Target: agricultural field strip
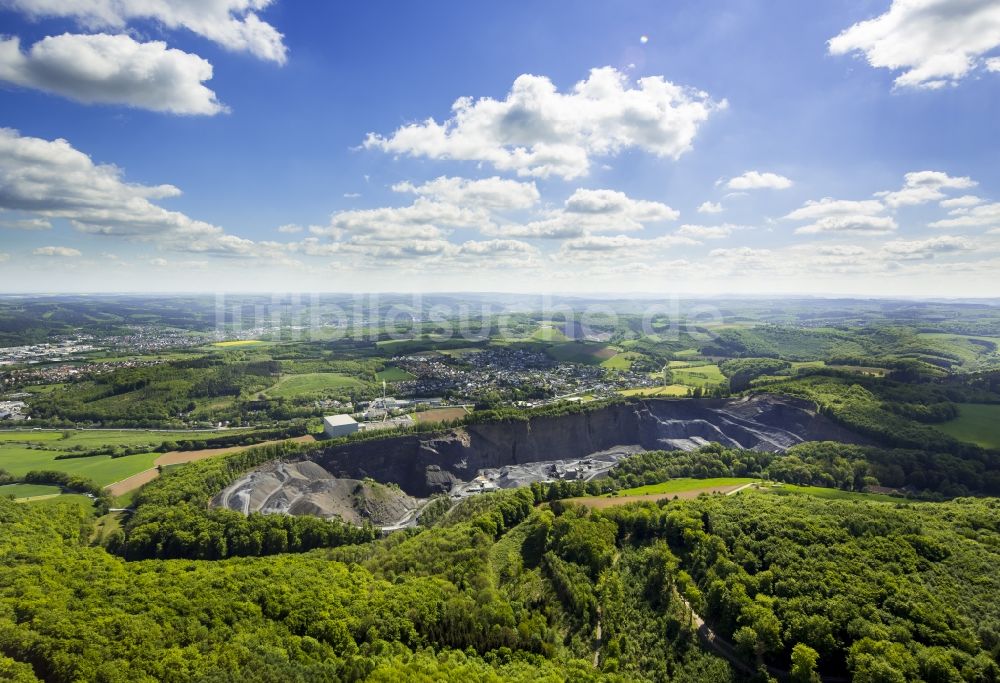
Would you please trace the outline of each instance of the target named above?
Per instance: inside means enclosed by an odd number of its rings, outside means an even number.
[[[695,498],[704,493],[732,495],[751,487],[762,492],[775,495],[803,495],[835,500],[855,500],[882,503],[897,503],[905,499],[895,496],[885,494],[842,491],[838,489],[810,486],[802,486],[787,484],[769,484],[754,478],[723,477],[706,479],[678,478],[655,484],[620,490],[612,494],[574,498],[569,500],[589,507],[603,508],[640,502],[653,502],[667,498],[676,497],[683,500]]]
[[[953,420],[935,425],[938,429],[960,440],[976,444],[986,448],[1000,449],[1000,404],[977,404],[965,403],[958,405],[959,416]]]
[[[235,446],[231,447],[190,451],[177,451],[161,454],[154,462],[153,467],[141,471],[105,486],[111,494],[117,497],[135,490],[159,476],[159,467],[164,467],[192,462],[209,458],[218,457],[235,453],[257,446],[262,446],[280,443],[286,440],[274,440],[248,446]],[[303,443],[310,442],[315,440],[313,436],[309,435],[287,440],[292,442]]]

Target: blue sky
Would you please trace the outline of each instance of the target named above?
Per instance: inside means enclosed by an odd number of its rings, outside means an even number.
[[[1000,296],[1000,166],[996,162],[1000,132],[1000,10],[994,1],[716,2],[293,3],[288,0],[207,0],[203,3],[82,0],[71,14],[56,0],[0,0],[0,291],[497,291],[711,293],[793,293],[940,296]],[[467,97],[464,123],[451,107]]]

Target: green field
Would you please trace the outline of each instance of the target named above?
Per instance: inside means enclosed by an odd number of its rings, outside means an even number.
[[[60,383],[52,383],[54,384],[27,386],[29,387],[24,387],[24,391],[32,394],[39,395],[51,394],[66,388],[68,384]]]
[[[483,351],[485,347],[464,347],[466,348],[445,349],[440,351],[441,354],[447,356],[455,358],[461,358],[465,356]]]
[[[213,343],[212,346],[217,347],[226,348],[243,347],[263,344],[264,342],[257,340],[233,340],[229,341],[225,341]]]
[[[212,430],[192,431],[164,431],[96,429],[88,430],[6,430],[0,431],[0,448],[5,444],[18,443],[24,444],[39,443],[48,447],[67,451],[76,446],[87,448],[93,448],[110,445],[134,446],[147,445],[154,447],[165,441],[188,440],[195,441],[219,436],[221,432]],[[251,430],[225,430],[226,434],[242,433]]]
[[[785,484],[780,484],[766,490],[766,492],[778,495],[807,495],[826,499],[863,501],[870,502],[891,502],[896,503],[906,500],[903,498],[885,494],[852,492],[831,488]]]
[[[336,373],[308,373],[296,375],[288,375],[284,377],[276,384],[268,389],[264,393],[273,398],[294,398],[304,396],[322,395],[327,392],[341,393],[352,388],[363,388],[366,384],[360,379]]]
[[[957,439],[979,445],[985,448],[1000,449],[1000,404],[974,404],[967,403],[958,405],[959,411],[959,418],[937,425],[937,429],[946,433]]]
[[[543,325],[534,331],[530,338],[535,341],[554,342],[558,342],[567,341],[569,338],[565,335],[561,329],[547,325]]]
[[[624,396],[648,396],[652,397],[659,396],[675,397],[682,396],[686,396],[689,389],[686,385],[672,384],[671,385],[652,387],[644,387],[621,390],[618,393]]]
[[[758,479],[741,477],[722,477],[705,479],[678,478],[655,484],[620,490],[613,495],[626,496],[660,494],[671,494],[714,487],[738,486],[759,481]],[[873,502],[899,502],[906,499],[890,495],[870,493],[853,492],[830,488],[784,484],[776,484],[763,490],[776,495],[807,495],[826,499],[843,500],[859,500]]]
[[[558,362],[576,363],[592,365],[598,365],[614,356],[617,352],[603,343],[598,342],[568,341],[567,342],[555,343],[545,348],[544,352]]]
[[[53,495],[61,493],[60,487],[56,486],[37,484],[11,484],[9,485],[0,486],[0,496],[12,496],[17,499],[48,495]]]
[[[63,505],[67,503],[72,503],[83,507],[87,510],[91,509],[95,501],[82,494],[68,493],[66,494],[56,495],[50,498],[42,498],[34,500],[25,501],[24,504],[36,506],[42,506],[46,507],[56,505]]]
[[[395,382],[415,379],[415,376],[403,369],[395,366],[388,366],[381,371],[377,372],[375,376],[377,381]]]
[[[0,447],[0,469],[6,470],[15,476],[20,477],[33,470],[50,470],[61,471],[89,478],[99,485],[105,485],[115,482],[152,467],[159,453],[146,453],[114,458],[108,455],[56,460],[55,458],[61,452],[44,450],[34,450],[21,445],[2,443]]]
[[[726,379],[716,364],[709,364],[682,368],[672,368],[674,382],[678,384],[682,384],[693,387],[701,387],[703,388],[726,383]]]
[[[20,477],[32,470],[55,470],[86,477],[101,485],[110,484],[152,467],[155,460],[160,454],[155,452],[143,453],[116,458],[106,455],[57,460],[56,456],[67,452],[74,447],[95,448],[108,445],[135,446],[148,446],[150,450],[165,441],[207,439],[218,435],[218,431],[184,432],[105,430],[86,430],[46,431],[20,430],[16,431],[0,431],[0,468]],[[32,448],[36,444],[41,448]]]
[[[632,360],[628,353],[618,353],[618,354],[608,359],[601,362],[601,367],[612,370],[622,370],[626,371],[631,368]]]
[[[64,432],[56,431],[11,430],[0,431],[0,445],[4,442],[21,442],[25,441],[36,442],[42,442],[58,440],[64,438]]]
[[[601,362],[601,366],[607,369],[616,370],[630,370],[633,362],[645,358],[644,354],[627,351],[618,353],[605,361]]]
[[[131,507],[135,496],[139,491],[141,489],[135,489],[114,498],[112,503],[112,507],[123,508]]]
[[[825,361],[819,360],[815,361],[791,361],[790,364],[793,373],[800,368],[816,368],[825,366]]]
[[[699,479],[689,478],[678,478],[659,483],[628,489],[619,490],[615,495],[620,496],[647,495],[652,494],[669,494],[715,487],[737,486],[752,483],[758,480],[751,478],[725,477],[718,478]]]

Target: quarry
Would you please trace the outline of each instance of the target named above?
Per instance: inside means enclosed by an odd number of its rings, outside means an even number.
[[[446,495],[456,500],[483,492],[563,479],[588,480],[603,477],[619,460],[647,450],[688,451],[713,442],[729,447],[779,452],[806,441],[864,442],[862,438],[819,414],[811,402],[783,396],[760,394],[736,399],[635,400],[559,416],[541,416],[501,422],[486,422],[434,432],[399,436],[316,448],[295,462],[273,461],[249,472],[215,496],[210,504],[247,513],[256,512],[338,518],[354,524],[371,523],[388,531],[416,524],[423,506],[434,496]]]

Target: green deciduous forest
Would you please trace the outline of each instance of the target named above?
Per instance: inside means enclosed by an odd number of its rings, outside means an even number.
[[[819,500],[805,496],[783,497],[757,493],[671,504],[657,510],[647,507],[616,508],[604,513],[618,524],[619,539],[642,543],[666,541],[698,588],[688,592],[693,605],[750,660],[786,666],[796,645],[803,645],[818,654],[821,671],[865,681],[922,680],[995,680],[998,676],[1000,574],[994,569],[999,556],[1000,506],[994,501],[959,500],[949,503],[891,505]]]
[[[831,442],[808,442],[794,446],[783,454],[728,448],[713,444],[691,452],[673,452],[655,451],[639,454],[621,463],[610,472],[611,481],[623,488],[655,483],[671,478],[696,477],[754,476],[793,484],[822,486],[848,491],[862,491],[873,485],[906,490],[909,494],[925,498],[943,498],[975,494],[1000,496],[1000,454],[994,451],[972,450],[961,455],[938,451],[850,445]]]
[[[0,671],[16,680],[90,681],[163,680],[411,680],[411,675],[454,680],[726,680],[745,676],[764,665],[780,672],[803,668],[863,680],[997,680],[1000,648],[1000,573],[1000,509],[995,500],[961,499],[945,503],[862,503],[754,492],[593,511],[560,502],[537,506],[531,489],[469,498],[431,528],[394,534],[382,540],[296,554],[217,560],[125,560],[87,542],[92,512],[71,502],[43,508],[0,501],[0,548],[6,569],[0,578]],[[699,645],[692,608],[735,653],[735,661]]]

